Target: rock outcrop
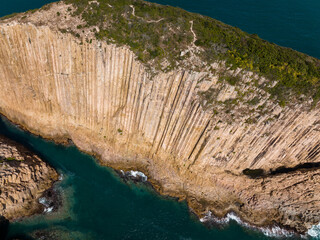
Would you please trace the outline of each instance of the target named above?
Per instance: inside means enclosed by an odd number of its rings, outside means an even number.
[[[118,169],[143,171],[161,193],[179,197],[187,200],[191,208],[200,216],[210,210],[220,217],[232,210],[244,220],[257,225],[271,225],[275,223],[303,232],[320,221],[320,171],[317,167],[282,171],[275,170],[293,168],[300,164],[320,162],[320,117],[319,104],[310,109],[306,104],[283,107],[273,101],[266,92],[256,87],[257,83],[262,84],[265,79],[242,69],[228,70],[222,61],[211,64],[217,74],[179,69],[166,73],[162,72],[152,75],[129,49],[93,39],[89,42],[80,40],[71,34],[60,32],[57,26],[70,18],[64,4],[60,3],[48,9],[0,21],[0,112],[10,119],[36,134],[59,141],[70,139],[82,150],[97,155],[102,163]],[[231,75],[241,77],[242,83],[236,87],[219,80],[220,71],[228,71]],[[258,170],[258,176],[250,176],[243,173]],[[19,201],[12,196],[13,202]]]
[[[42,208],[38,202],[38,198],[42,195],[44,191],[52,187],[52,184],[58,179],[58,175],[56,171],[46,163],[41,160],[38,156],[32,153],[20,145],[0,135],[0,183],[1,187],[0,196],[0,215],[1,215],[10,220],[25,216],[28,216],[40,211]]]

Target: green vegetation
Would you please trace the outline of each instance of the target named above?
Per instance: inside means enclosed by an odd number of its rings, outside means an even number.
[[[181,57],[181,53],[191,46],[194,39],[191,29],[191,21],[193,21],[193,30],[197,39],[194,44],[204,50],[195,54],[205,62],[209,63],[219,60],[225,61],[229,67],[234,69],[238,67],[252,71],[266,78],[270,81],[256,86],[269,92],[271,96],[284,106],[289,102],[301,99],[297,96],[303,95],[312,98],[317,102],[320,98],[320,60],[287,48],[281,47],[263,40],[256,35],[246,33],[237,28],[233,27],[211,18],[197,14],[188,12],[179,8],[161,5],[138,0],[64,0],[65,3],[74,5],[75,11],[68,7],[70,13],[81,17],[87,24],[76,26],[79,31],[83,28],[91,28],[97,39],[120,45],[128,45],[141,62],[158,70],[169,71],[181,64],[183,60],[190,56],[190,52]],[[230,85],[237,85],[241,78],[229,76],[222,76]],[[74,36],[81,37],[76,32]],[[164,65],[165,59],[169,63]],[[203,66],[196,66],[199,70]],[[277,84],[272,84],[275,79]],[[133,14],[133,7],[136,13]],[[98,32],[95,27],[99,28]]]
[[[210,55],[213,61],[215,57],[224,59],[232,66],[254,71],[263,75],[272,80],[278,80],[277,86],[271,88],[264,86],[272,95],[283,101],[287,97],[290,90],[298,94],[303,94],[311,96],[317,101],[320,96],[320,61],[316,59],[288,48],[281,47],[263,40],[256,35],[251,35],[207,17],[203,17],[194,22],[196,33],[200,40],[195,43],[211,52]],[[233,80],[230,84],[235,83]]]
[[[265,174],[263,169],[251,169],[247,168],[242,171],[244,175],[250,176],[249,177],[254,179],[255,178],[263,177]]]
[[[288,48],[281,47],[261,39],[257,35],[245,33],[239,29],[205,16],[188,12],[179,8],[159,5],[138,0],[100,0],[89,5],[88,0],[65,0],[66,3],[71,3],[76,8],[75,15],[81,15],[88,25],[82,27],[98,26],[100,31],[95,33],[97,38],[123,45],[128,45],[136,54],[141,62],[148,63],[151,59],[155,68],[167,71],[177,66],[178,61],[184,59],[179,54],[193,42],[190,20],[194,22],[193,29],[197,37],[195,44],[205,50],[198,54],[203,60],[209,63],[218,60],[224,60],[233,68],[239,67],[253,71],[271,80],[277,80],[277,84],[271,88],[269,83],[261,86],[275,97],[284,105],[292,91],[296,94],[310,96],[315,100],[320,99],[320,60],[311,57]],[[235,86],[240,79],[228,76],[224,79]],[[162,69],[161,63],[166,58],[170,64],[168,68]],[[135,7],[135,17],[133,14],[133,10],[130,5]]]
[[[245,123],[249,124],[253,124],[257,122],[257,120],[253,118],[250,117],[246,119],[245,122]]]
[[[260,101],[259,97],[255,96],[254,98],[247,102],[249,105],[257,105]],[[258,108],[259,110],[260,105]]]
[[[226,81],[231,85],[233,86],[237,84],[237,83],[241,81],[240,77],[239,76],[235,76],[228,75],[224,76],[221,78]]]
[[[14,157],[7,157],[9,158],[4,158],[0,159],[0,163],[2,163],[8,161],[22,161],[24,160],[17,159]]]
[[[12,14],[1,17],[0,20],[3,20],[11,18],[17,15],[18,14],[20,13],[12,13]]]
[[[192,14],[181,9],[149,3],[141,1],[125,0],[98,0],[99,4],[91,3],[89,9],[87,0],[65,0],[66,3],[72,3],[76,8],[75,15],[80,15],[87,23],[85,27],[98,26],[101,31],[95,32],[96,38],[121,45],[128,45],[136,54],[139,60],[145,63],[151,60],[155,60],[153,64],[157,69],[168,70],[176,67],[176,60],[181,60],[180,53],[183,49],[190,44],[193,39],[193,35],[190,31],[190,23],[187,21],[192,20]],[[160,64],[164,59],[168,60],[170,64],[168,68],[162,69]],[[135,16],[133,14],[133,9],[129,6],[134,4]],[[159,22],[151,22],[159,20]]]

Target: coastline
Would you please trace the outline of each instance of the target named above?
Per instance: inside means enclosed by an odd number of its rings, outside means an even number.
[[[241,213],[240,215],[235,211],[236,207],[230,206],[228,210],[220,211],[216,210],[213,203],[201,201],[201,203],[195,198],[184,192],[172,192],[164,190],[162,185],[155,179],[151,176],[149,168],[139,162],[130,162],[131,166],[128,166],[126,160],[122,161],[109,163],[103,160],[101,156],[94,152],[85,151],[74,144],[70,136],[65,135],[56,137],[48,136],[44,136],[40,133],[38,133],[29,129],[25,126],[10,120],[4,114],[0,113],[0,116],[11,124],[28,133],[42,138],[49,141],[66,146],[74,145],[76,147],[83,153],[93,156],[100,165],[112,168],[117,172],[124,171],[139,171],[147,176],[147,181],[155,191],[159,195],[172,198],[178,201],[186,201],[191,214],[196,215],[199,221],[206,225],[206,222],[212,221],[219,225],[225,225],[231,220],[235,221],[240,225],[246,228],[257,231],[262,232],[264,235],[272,237],[279,237],[298,236],[303,237],[307,236],[307,232],[303,233],[299,232],[294,229],[287,226],[283,226],[280,224],[258,224],[250,222],[250,220],[242,218]],[[209,212],[212,215],[206,220]]]
[[[73,145],[80,151],[93,156],[99,165],[122,171],[141,171],[147,175],[148,181],[157,194],[186,202],[190,212],[206,224],[227,224],[232,220],[247,228],[261,231],[266,235],[308,234],[320,220],[320,183],[320,167],[303,174],[297,167],[301,164],[319,164],[319,139],[317,133],[320,129],[316,107],[309,111],[306,107],[312,100],[305,98],[308,103],[304,105],[303,101],[279,107],[275,102],[270,101],[269,95],[255,87],[269,83],[272,79],[250,78],[250,71],[239,74],[238,70],[227,72],[241,83],[235,86],[215,72],[205,80],[205,72],[191,73],[184,69],[193,69],[194,59],[188,62],[192,68],[179,69],[179,73],[171,72],[155,79],[147,74],[141,65],[135,63],[136,56],[129,51],[128,44],[120,48],[104,44],[88,33],[81,19],[73,19],[75,23],[63,25],[69,20],[69,9],[60,6],[49,11],[44,8],[33,13],[29,12],[19,20],[19,16],[7,21],[13,27],[2,26],[6,36],[0,39],[5,47],[1,59],[15,59],[16,61],[4,61],[1,69],[4,76],[2,96],[4,100],[0,108],[8,117],[8,121],[27,132],[58,144]],[[203,32],[196,28],[197,21],[192,20],[185,32],[193,35],[193,47]],[[245,170],[261,170],[264,176],[252,179],[244,174]],[[269,176],[280,169],[298,169],[290,174]],[[79,27],[69,34],[67,27]],[[209,105],[213,107],[215,118],[211,114]],[[237,115],[243,111],[249,111],[241,117]],[[90,37],[84,41],[83,34]],[[135,8],[131,6],[135,18]],[[17,47],[13,47],[12,42],[17,43]],[[219,65],[218,72],[224,68]]]
[[[0,137],[1,145],[1,181],[3,185],[0,194],[4,196],[1,197],[1,210],[0,215],[11,221],[18,221],[21,219],[43,212],[44,208],[39,202],[39,199],[52,189],[54,185],[58,180],[58,175],[54,168],[48,163],[44,161],[35,153],[24,145],[13,140],[5,136],[1,135]]]
[[[275,222],[295,228],[300,232],[305,232],[320,221],[319,169],[301,175],[299,171],[287,174],[258,179],[252,179],[242,173],[245,168],[260,168],[269,173],[270,168],[293,167],[304,161],[309,161],[308,152],[317,157],[317,128],[318,114],[316,110],[306,113],[301,105],[293,111],[287,107],[283,109],[269,102],[270,116],[277,113],[276,121],[266,123],[269,114],[261,116],[256,124],[248,123],[242,118],[230,123],[221,121],[202,108],[198,98],[200,90],[204,91],[218,80],[218,76],[213,77],[211,81],[200,81],[204,73],[188,72],[172,72],[158,75],[151,81],[142,65],[136,62],[134,56],[130,51],[100,42],[78,44],[71,35],[64,35],[43,27],[22,25],[2,26],[9,34],[25,36],[25,32],[31,32],[35,42],[41,44],[41,48],[32,48],[36,51],[34,55],[22,54],[21,58],[39,56],[48,51],[60,63],[67,62],[80,69],[71,69],[70,74],[86,69],[76,54],[68,55],[67,46],[79,53],[88,48],[88,57],[82,59],[89,64],[95,74],[90,74],[84,79],[78,76],[74,78],[63,74],[66,70],[53,68],[48,64],[36,69],[42,79],[23,78],[27,86],[35,86],[36,99],[24,97],[30,88],[17,88],[9,74],[4,82],[5,90],[7,85],[15,94],[7,98],[0,108],[10,120],[28,128],[35,134],[59,142],[72,142],[82,151],[97,157],[102,164],[118,169],[129,168],[147,173],[159,193],[163,195],[177,196],[181,200],[186,200],[191,208],[201,217],[210,210],[221,217],[234,210],[245,221],[260,225],[271,225]],[[226,85],[226,91],[221,91],[222,99],[230,103],[232,87]],[[57,43],[57,53],[50,48],[52,41]],[[18,48],[29,52],[23,46],[24,38],[17,39],[22,45]],[[104,47],[106,54],[100,56],[100,47]],[[12,98],[22,100],[16,104],[12,104]],[[46,41],[37,41],[40,34]],[[76,99],[82,99],[88,104],[83,104]],[[58,58],[60,49],[65,53]],[[26,65],[24,71],[31,74]],[[44,96],[43,88],[49,90]],[[24,108],[27,100],[29,109]],[[68,79],[60,82],[60,77]],[[123,66],[118,64],[125,59]],[[9,63],[3,65],[6,70]],[[92,94],[83,94],[84,90]],[[118,100],[119,90],[122,96]],[[57,83],[66,84],[58,87]],[[105,88],[98,87],[105,83]],[[98,89],[100,94],[93,94]],[[305,148],[312,139],[312,144]],[[170,86],[170,91],[165,90]]]

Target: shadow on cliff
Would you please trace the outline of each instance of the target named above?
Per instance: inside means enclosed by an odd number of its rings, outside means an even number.
[[[320,162],[308,162],[306,163],[299,164],[293,167],[288,167],[282,166],[275,169],[274,170],[272,169],[268,172],[266,172],[262,169],[251,169],[247,168],[242,171],[243,174],[249,177],[254,179],[256,178],[271,177],[276,175],[285,174],[301,171],[300,172],[306,171],[315,170],[320,168]]]

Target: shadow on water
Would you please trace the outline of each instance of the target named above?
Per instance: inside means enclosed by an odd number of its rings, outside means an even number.
[[[0,240],[34,240],[33,238],[29,237],[24,234],[18,234],[13,236],[9,238],[8,239],[9,225],[10,225],[9,220],[2,216],[0,216]]]
[[[81,153],[74,147],[68,147],[57,145],[22,131],[9,123],[4,119],[0,118],[0,133],[26,146],[64,174],[65,178],[61,183],[61,188],[70,203],[67,208],[67,213],[59,215],[52,219],[51,215],[33,217],[17,222],[0,224],[0,238],[9,232],[8,239],[32,239],[28,235],[36,230],[65,229],[61,232],[73,232],[65,239],[89,239],[89,235],[96,239],[150,239],[154,240],[173,239],[189,239],[242,240],[270,239],[259,233],[245,229],[232,222],[227,226],[221,229],[207,229],[195,219],[191,218],[186,205],[162,198],[151,190],[141,185],[125,184],[108,169],[98,166],[92,157]],[[320,2],[316,0],[308,1],[308,5],[302,0],[292,0],[289,5],[287,0],[272,1],[230,0],[223,1],[217,0],[154,0],[159,3],[182,7],[189,10],[210,16],[239,27],[251,33],[258,33],[261,37],[312,55],[319,58],[320,53],[318,41],[320,20],[319,16]],[[52,0],[11,0],[3,3],[0,9],[0,16],[39,7]],[[276,175],[293,169],[277,169]],[[315,154],[311,151],[310,158]],[[307,165],[302,167],[308,169]]]
[[[0,240],[1,240],[5,239],[8,233],[9,226],[9,222],[5,217],[1,216],[0,217]]]
[[[270,239],[259,232],[244,228],[232,221],[227,225],[220,228],[208,228],[199,222],[190,212],[187,205],[159,195],[149,186],[141,183],[125,182],[110,168],[100,166],[94,158],[81,152],[74,146],[68,146],[58,145],[28,133],[15,126],[2,117],[0,121],[0,133],[15,141],[24,145],[29,148],[58,170],[63,176],[63,180],[58,184],[64,198],[63,208],[60,212],[35,216],[11,223],[9,227],[8,240],[19,235],[19,239],[33,239],[29,236],[48,236],[49,231],[50,237],[41,239],[77,239],[81,240],[98,239],[131,239],[135,240],[144,239],[162,240],[167,239],[177,240],[205,239],[226,240],[243,239],[247,240]],[[53,234],[58,238],[51,238]]]

